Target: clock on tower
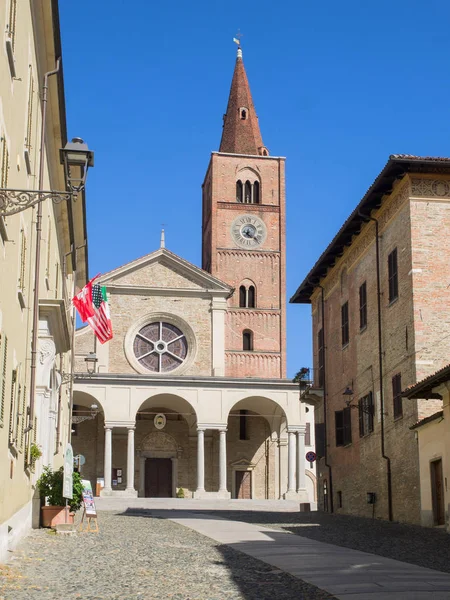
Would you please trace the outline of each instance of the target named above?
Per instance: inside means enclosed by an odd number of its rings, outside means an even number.
[[[285,200],[284,157],[271,157],[263,143],[242,58],[242,52],[239,47],[223,128],[220,150],[212,153],[203,185],[203,231],[202,266],[213,275],[234,287],[235,292],[229,300],[226,314],[225,375],[233,377],[285,378],[286,374],[285,355]]]

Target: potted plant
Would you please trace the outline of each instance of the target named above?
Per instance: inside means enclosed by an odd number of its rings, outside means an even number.
[[[36,483],[38,489],[41,496],[45,498],[47,505],[41,508],[41,519],[43,527],[53,527],[57,524],[66,523],[66,499],[63,496],[63,481],[64,471],[63,467],[54,471],[47,465]],[[68,507],[70,511],[67,520],[68,523],[73,523],[74,513],[80,508],[82,501],[82,487],[80,474],[74,471],[73,476],[73,498],[68,500]]]

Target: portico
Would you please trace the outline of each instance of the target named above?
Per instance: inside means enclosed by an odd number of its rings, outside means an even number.
[[[288,381],[240,380],[228,378],[158,378],[139,375],[132,377],[97,373],[93,377],[78,376],[75,385],[74,405],[79,406],[82,402],[87,406],[92,401],[103,407],[96,424],[92,421],[80,424],[73,439],[75,451],[86,454],[87,461],[81,474],[92,479],[93,489],[99,479],[103,485],[100,496],[143,497],[175,497],[181,488],[185,496],[200,499],[228,499],[233,496],[266,499],[284,498],[309,503],[313,497],[312,490],[307,488],[304,438],[306,427],[301,424],[305,417],[304,406],[299,403],[296,386]],[[238,486],[247,484],[241,472],[246,471],[252,482],[246,497]],[[90,456],[97,457],[96,464],[90,464]],[[287,454],[279,451],[287,443]]]

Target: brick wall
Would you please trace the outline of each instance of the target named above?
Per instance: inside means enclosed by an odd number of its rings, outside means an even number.
[[[285,361],[285,212],[284,159],[213,154],[203,187],[203,266],[217,277],[235,288],[235,292],[228,302],[230,308],[226,320],[226,375],[234,377],[260,376],[267,377],[284,377],[286,372]],[[267,236],[262,246],[253,250],[243,250],[238,248],[231,235],[231,226],[235,218],[246,213],[259,217],[266,226]],[[236,202],[236,180],[260,181],[260,204],[244,204]],[[245,280],[252,280],[256,289],[256,310],[234,310],[239,304],[239,287]],[[254,332],[253,349],[260,356],[235,355],[242,350],[242,334],[245,328]],[[267,352],[276,353],[278,356],[265,356]]]

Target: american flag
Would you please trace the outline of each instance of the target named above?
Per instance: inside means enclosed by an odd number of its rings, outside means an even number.
[[[103,344],[108,341],[113,337],[109,308],[107,300],[106,289],[105,287],[98,284],[92,285],[92,304],[94,312],[93,316],[88,318],[87,320],[101,344]]]

